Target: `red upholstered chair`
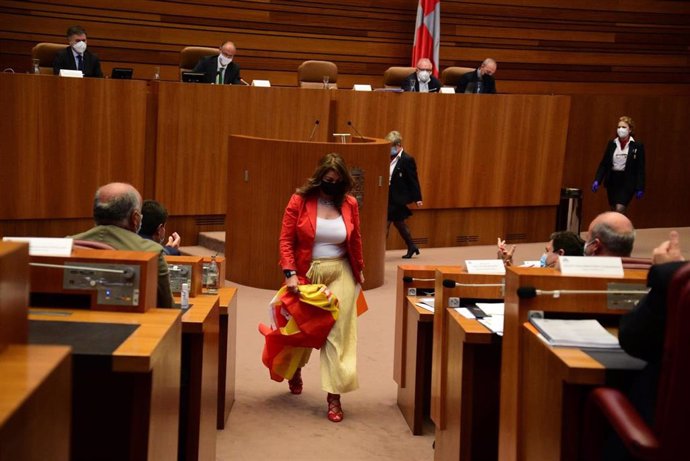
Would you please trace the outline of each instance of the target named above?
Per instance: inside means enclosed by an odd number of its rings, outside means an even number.
[[[402,86],[405,82],[405,79],[411,74],[415,72],[415,67],[389,67],[384,73],[384,88],[402,88]]]
[[[192,71],[201,58],[213,55],[219,55],[219,49],[217,48],[190,46],[182,49],[180,53],[180,62],[179,66],[180,74],[180,79],[182,79],[182,73]]]
[[[587,404],[588,419],[591,424],[586,428],[589,434],[585,436],[588,460],[601,459],[601,451],[593,442],[601,433],[601,415],[616,432],[629,452],[639,459],[649,461],[669,461],[687,458],[690,427],[688,420],[690,413],[690,335],[687,330],[690,325],[690,264],[685,264],[675,274],[668,287],[667,300],[667,317],[664,350],[655,414],[655,427],[651,428],[645,423],[625,395],[616,389],[603,387],[595,389],[590,395]]]
[[[309,60],[303,62],[298,68],[297,76],[299,88],[324,88],[323,76],[329,76],[329,81],[328,85],[329,89],[337,89],[338,70],[336,64],[329,61]]]
[[[32,48],[32,59],[39,59],[39,69],[41,74],[53,74],[53,62],[57,53],[69,46],[65,43],[58,44],[54,43],[43,43],[39,43]]]
[[[73,240],[73,248],[84,249],[112,250],[116,249],[109,244],[95,241],[81,240]]]

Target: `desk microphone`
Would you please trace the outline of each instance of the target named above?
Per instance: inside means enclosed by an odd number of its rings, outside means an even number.
[[[408,276],[404,276],[402,279],[404,283],[410,283],[414,281],[423,282],[435,281],[435,279],[433,278],[415,278]]]
[[[442,283],[445,288],[466,287],[504,287],[504,283],[489,283],[485,284],[473,283],[459,283],[449,279],[444,279]]]
[[[314,125],[310,135],[308,139],[308,141],[311,141],[313,138],[318,127],[319,127],[320,122],[317,118],[314,123]]]
[[[240,82],[245,85],[248,86],[252,86],[249,83],[244,80],[245,79],[240,78]]]
[[[518,298],[525,299],[533,298],[537,296],[548,295],[558,298],[563,294],[617,294],[640,295],[648,294],[648,290],[542,290],[531,287],[518,287],[517,292]]]
[[[357,129],[354,125],[353,125],[351,120],[348,120],[347,123],[348,126],[352,127],[352,128],[359,137],[360,139],[364,139],[364,137]]]

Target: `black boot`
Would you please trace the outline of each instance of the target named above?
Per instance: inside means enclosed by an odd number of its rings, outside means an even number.
[[[408,227],[404,221],[395,221],[394,224],[396,228],[405,242],[408,248],[408,250],[406,254],[401,257],[404,259],[409,259],[415,254],[419,255],[419,250],[412,240],[412,237]]]

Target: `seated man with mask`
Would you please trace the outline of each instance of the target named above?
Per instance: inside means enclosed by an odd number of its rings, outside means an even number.
[[[141,227],[138,233],[143,238],[157,242],[163,245],[164,251],[167,255],[174,255],[176,256],[181,254],[179,250],[181,239],[177,232],[173,232],[168,238],[166,244],[166,230],[165,226],[168,218],[168,213],[165,207],[160,203],[154,200],[145,200],[142,206],[142,222]]]
[[[227,84],[239,84],[244,83],[240,76],[240,68],[238,64],[233,61],[237,49],[232,41],[227,41],[220,46],[218,55],[213,55],[202,58],[197,64],[192,72],[205,73],[204,83]]]
[[[158,253],[158,268],[157,307],[169,308],[173,306],[172,292],[170,286],[168,265],[165,260],[163,247],[157,243],[143,238],[137,235],[142,223],[142,198],[138,191],[130,184],[122,183],[110,183],[99,188],[94,196],[93,215],[96,226],[87,231],[71,237],[75,239],[100,242],[105,243],[118,250],[126,250]]]
[[[420,58],[416,65],[416,72],[409,75],[405,80],[402,86],[402,89],[407,92],[420,92],[424,93],[433,92],[438,92],[441,86],[441,82],[437,78],[432,75],[433,66],[430,60],[426,58]]]
[[[53,71],[55,75],[59,74],[61,69],[74,70],[81,70],[84,77],[103,77],[98,56],[87,50],[87,38],[85,29],[79,26],[73,26],[68,28],[66,35],[69,46],[57,53],[53,62]]]
[[[493,76],[497,68],[496,62],[492,58],[487,58],[482,63],[479,68],[465,74],[460,79],[455,93],[471,93],[492,94],[496,94],[496,87],[495,80]]]

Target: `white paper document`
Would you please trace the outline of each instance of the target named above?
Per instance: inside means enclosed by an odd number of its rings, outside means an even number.
[[[505,267],[503,261],[500,259],[489,259],[487,260],[467,260],[465,261],[468,273],[473,274],[498,274],[505,275]]]
[[[436,298],[430,297],[422,297],[424,298],[419,298],[416,303],[416,306],[420,307],[427,310],[434,312],[434,299]]]
[[[486,317],[482,319],[478,320],[481,324],[488,328],[491,331],[501,336],[503,335],[503,331],[504,317],[503,315],[493,315],[495,316]]]
[[[505,303],[476,303],[476,306],[486,313],[489,316],[504,315]]]
[[[530,321],[549,344],[553,346],[570,347],[600,348],[607,349],[619,349],[620,346],[617,338],[606,330],[597,320],[591,319],[584,320],[568,319],[553,319],[531,318]]]
[[[33,256],[70,256],[72,251],[73,239],[69,238],[54,238],[32,237],[3,237],[3,241],[28,242],[29,244],[29,254]]]

